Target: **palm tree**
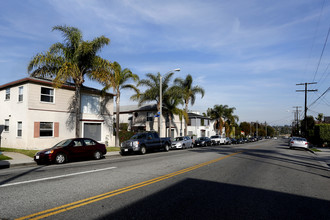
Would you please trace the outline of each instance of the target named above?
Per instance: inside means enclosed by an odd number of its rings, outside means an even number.
[[[137,86],[144,86],[147,88],[146,89],[143,93],[139,93],[139,92],[131,97],[132,100],[138,101],[139,105],[141,105],[148,102],[156,101],[157,105],[157,110],[159,113],[160,109],[160,77],[161,77],[160,73],[155,74],[150,73],[146,74],[147,78],[147,79],[140,80]],[[166,73],[164,77],[162,77],[162,95],[163,93],[162,99],[165,100],[167,90],[169,89],[169,85],[172,75],[173,77],[174,72],[168,72],[170,73]],[[158,121],[158,132],[160,132],[160,117],[162,116],[159,116]]]
[[[132,79],[137,83],[139,79],[138,75],[132,73],[130,69],[127,68],[123,69],[122,68],[119,63],[115,61],[116,62],[114,62],[110,64],[109,73],[107,74],[102,73],[97,77],[99,82],[104,85],[103,91],[105,91],[111,88],[113,88],[114,91],[116,95],[115,102],[116,100],[116,131],[115,146],[119,148],[119,122],[120,104],[121,90],[126,89],[132,89],[138,93],[139,93],[139,91],[136,87],[136,86],[131,84],[127,84],[128,81]]]
[[[198,86],[193,86],[193,80],[191,75],[189,74],[188,74],[185,79],[178,78],[174,81],[176,85],[182,88],[182,96],[184,101],[185,107],[185,111],[187,115],[188,113],[188,107],[189,103],[192,105],[194,105],[196,97],[197,94],[201,94],[202,98],[203,98],[205,92],[204,89]],[[184,133],[186,137],[187,135],[187,119],[185,122],[185,131]]]
[[[235,126],[236,122],[240,119],[239,118],[237,115],[233,115],[235,109],[236,111],[236,108],[234,107],[231,108],[226,108],[224,113],[225,123],[225,127],[226,135],[228,138],[230,133],[231,133],[233,126]]]
[[[174,117],[174,115],[179,115],[181,122],[182,120],[182,116],[184,115],[181,109],[178,108],[178,105],[183,104],[183,100],[181,95],[181,89],[175,86],[173,87],[171,87],[164,95],[164,100],[163,104],[164,106],[164,112],[168,114],[169,122],[169,132],[168,136],[172,138],[171,133],[172,121]]]
[[[96,74],[103,71],[104,67],[108,65],[108,62],[97,55],[97,54],[105,45],[109,44],[110,40],[103,36],[95,38],[91,41],[84,41],[82,38],[82,34],[80,30],[74,27],[62,26],[55,26],[52,30],[57,30],[62,32],[64,39],[64,43],[59,42],[52,45],[47,52],[37,54],[33,57],[28,66],[28,71],[32,77],[49,77],[53,79],[55,87],[59,87],[69,80],[73,80],[75,87],[74,106],[76,133],[76,137],[80,137],[80,118],[81,88],[84,82],[84,77],[86,76],[92,79]]]
[[[207,115],[212,118],[210,119],[216,120],[215,124],[214,125],[215,129],[218,129],[218,132],[216,132],[220,135],[222,134],[222,130],[224,125],[224,120],[225,112],[228,107],[228,105],[214,105],[214,107],[207,110]]]

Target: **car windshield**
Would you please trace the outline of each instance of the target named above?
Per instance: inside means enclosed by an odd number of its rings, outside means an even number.
[[[68,146],[71,142],[73,140],[69,139],[66,139],[68,140],[64,140],[58,143],[53,147],[51,148],[55,148],[60,146],[63,147],[64,147]]]
[[[300,141],[308,141],[304,138],[296,138],[293,140]]]
[[[146,138],[146,134],[144,133],[140,133],[142,134],[137,134],[133,135],[130,139],[132,140],[139,139],[145,139]]]
[[[211,138],[217,138],[219,136],[211,136]]]
[[[182,137],[176,137],[178,138],[173,138],[173,141],[181,141],[185,139]]]

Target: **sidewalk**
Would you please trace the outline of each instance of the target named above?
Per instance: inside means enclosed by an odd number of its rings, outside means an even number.
[[[316,159],[324,163],[325,163],[325,164],[329,169],[330,167],[330,148],[315,148],[321,151],[319,152],[314,152],[315,156],[316,154]]]
[[[33,160],[34,159],[23,154],[11,152],[1,152],[2,154],[11,158],[13,159],[9,160],[6,160],[0,161],[0,169],[9,168],[18,166],[35,165],[36,165],[36,162]],[[107,152],[107,154],[105,156],[106,158],[112,156],[120,156],[119,151],[110,151],[112,152]]]

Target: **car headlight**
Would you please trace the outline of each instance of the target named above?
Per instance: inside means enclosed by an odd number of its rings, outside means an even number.
[[[205,144],[205,141],[202,141],[202,144]]]
[[[133,143],[132,141],[133,149],[134,150],[138,150],[139,145],[139,141],[134,141]]]
[[[48,150],[50,151],[46,151],[45,154],[51,154],[55,151],[52,150]]]

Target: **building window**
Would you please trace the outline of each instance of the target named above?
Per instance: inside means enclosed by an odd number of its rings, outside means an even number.
[[[154,116],[152,112],[147,112],[147,121],[153,121],[153,118]]]
[[[23,86],[21,86],[20,88],[19,86],[19,90],[18,101],[21,102],[23,101]]]
[[[5,100],[10,100],[10,88],[8,88],[6,89]]]
[[[4,131],[7,132],[9,132],[9,119],[5,119]]]
[[[100,96],[86,95],[85,94],[81,96],[81,105],[82,113],[91,114],[100,114]]]
[[[53,103],[54,101],[54,89],[50,88],[41,87],[41,101],[44,102],[48,102]]]
[[[205,126],[205,122],[204,119],[201,119],[201,126]]]
[[[20,120],[17,124],[17,135],[18,137],[22,137],[22,123]]]
[[[40,137],[52,137],[53,135],[53,123],[51,122],[40,122]]]

